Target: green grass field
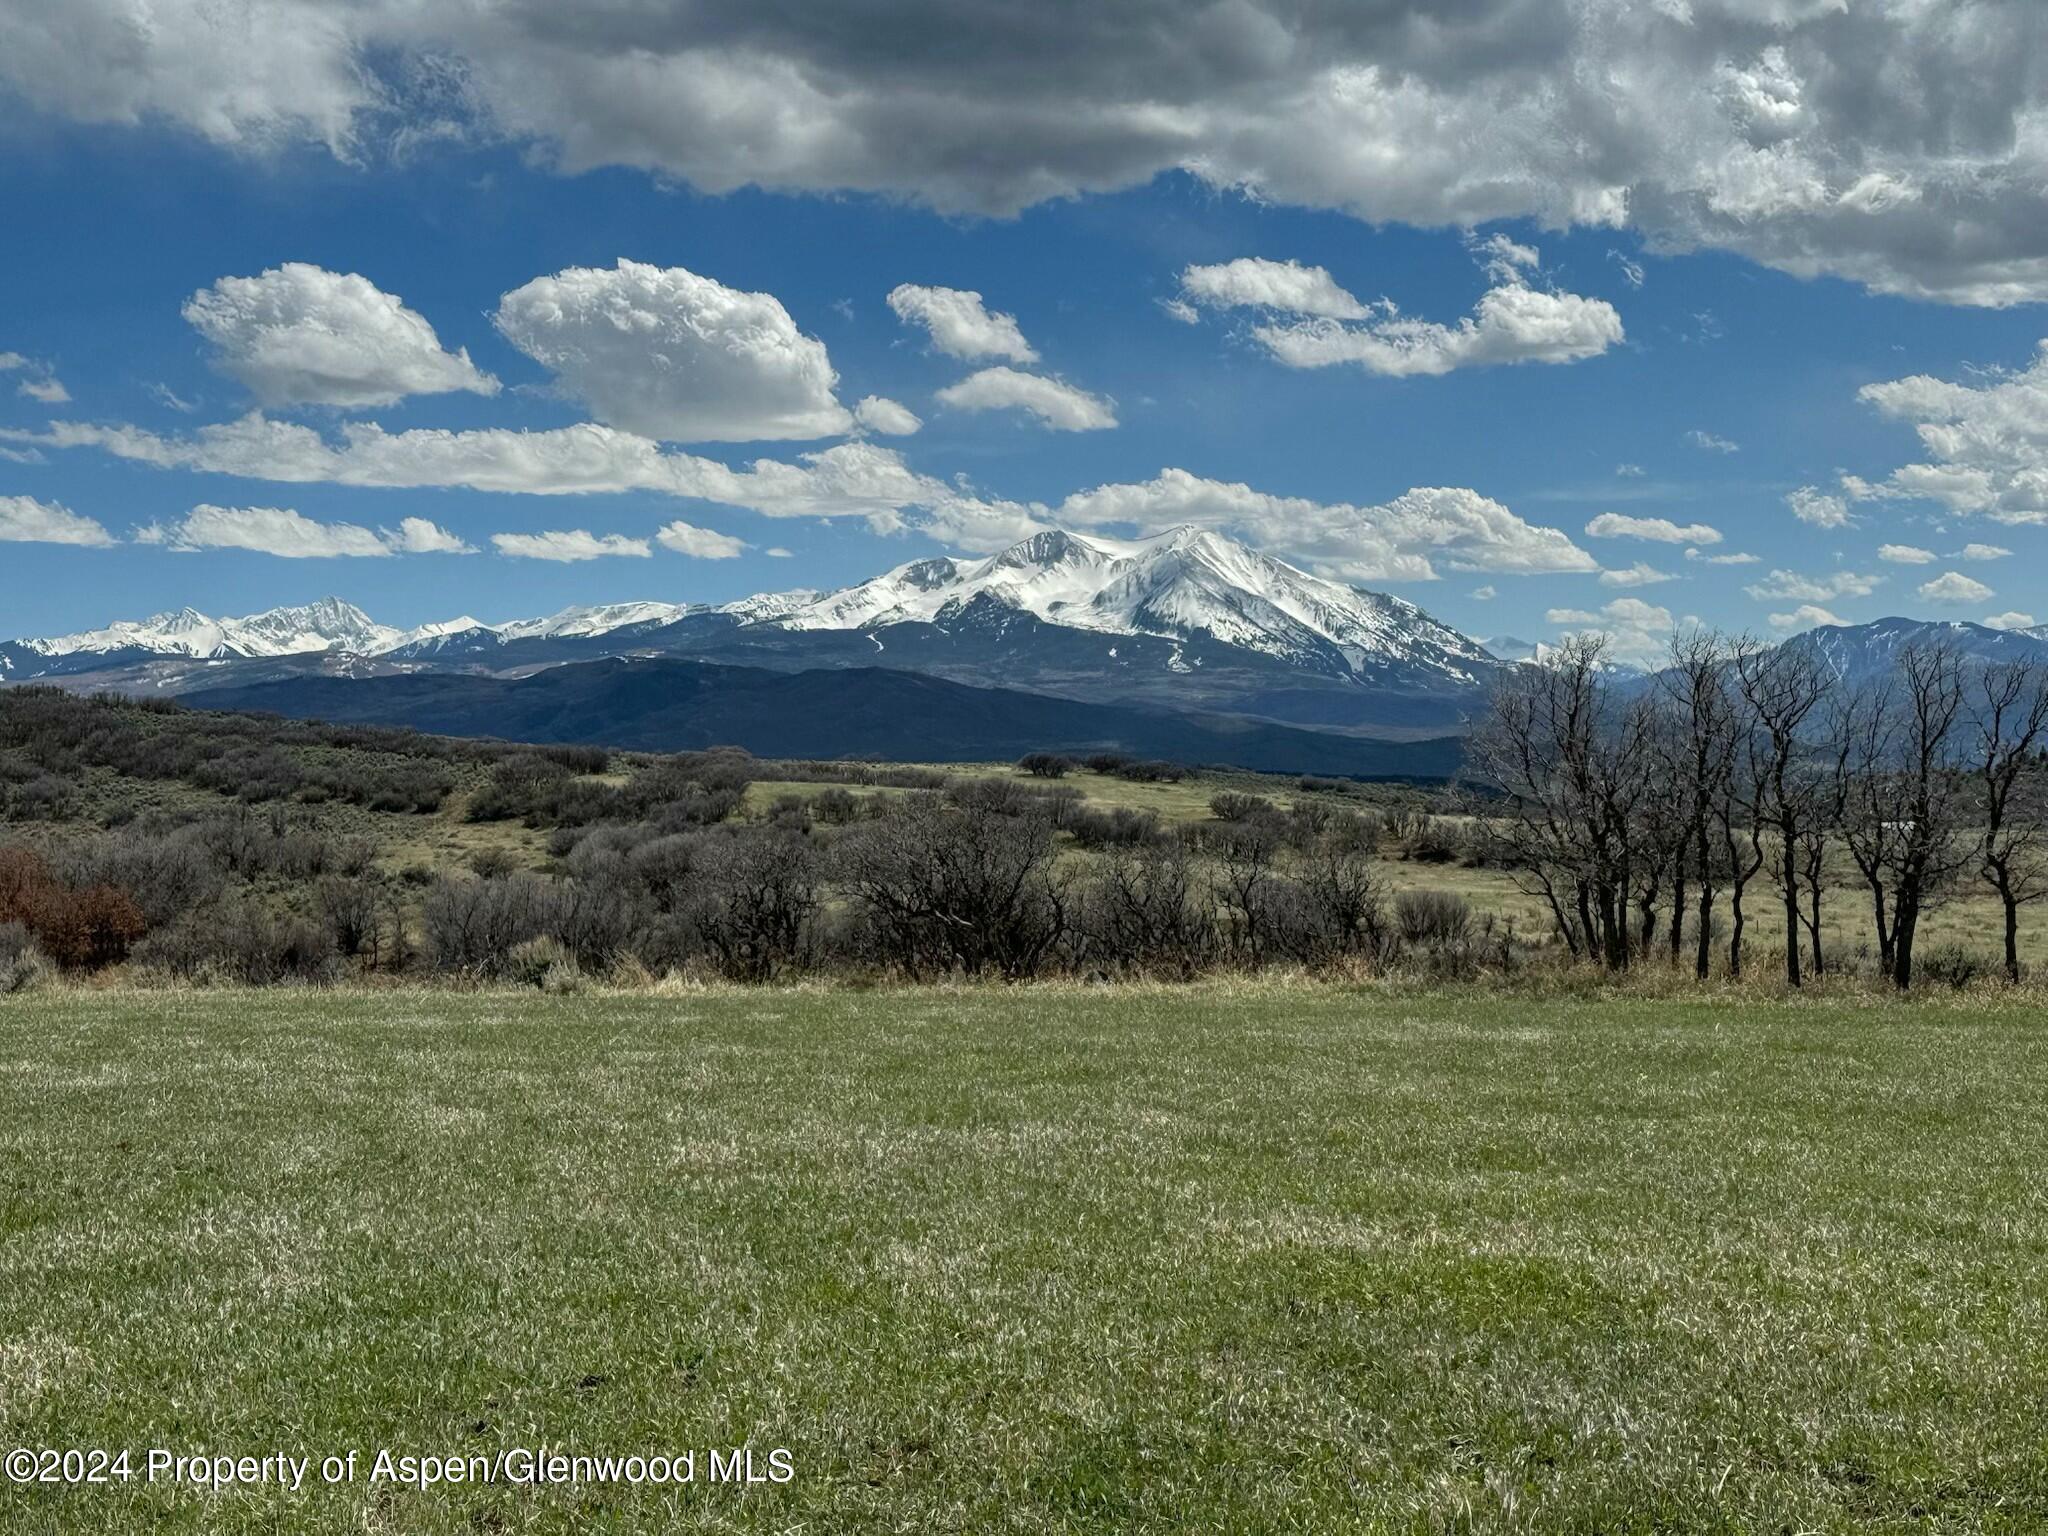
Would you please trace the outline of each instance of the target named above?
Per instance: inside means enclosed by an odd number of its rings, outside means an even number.
[[[796,1470],[786,1485],[238,1489],[0,1487],[0,1528],[10,1532],[941,1531],[2040,1531],[2048,1523],[2048,1034],[2025,1008],[1990,1001],[1538,999],[1224,984],[1187,991],[717,992],[551,999],[418,993],[62,993],[0,1003],[0,1445],[249,1454],[485,1453],[541,1445],[591,1454],[786,1447]]]

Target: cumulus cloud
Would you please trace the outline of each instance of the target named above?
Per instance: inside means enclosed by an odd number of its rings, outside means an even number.
[[[356,408],[390,405],[409,395],[463,391],[496,394],[499,381],[473,366],[466,351],[447,352],[426,319],[360,275],[334,273],[314,265],[292,261],[254,277],[224,277],[193,295],[183,307],[184,318],[216,348],[218,366],[245,385],[263,406],[320,405]]]
[[[1696,548],[1688,548],[1685,555],[1688,560],[1707,565],[1723,566],[1746,565],[1760,563],[1760,557],[1748,552],[1732,552],[1715,555],[1706,555]]]
[[[1637,665],[1652,665],[1665,655],[1674,623],[1670,611],[1634,597],[1613,599],[1596,610],[1553,608],[1546,613],[1548,623],[1565,627],[1567,637],[1574,634],[1602,636],[1608,641],[1609,653],[1615,660]]]
[[[678,520],[669,523],[659,530],[654,538],[666,549],[693,558],[715,560],[735,558],[749,548],[745,542],[736,538]]]
[[[387,557],[395,552],[387,537],[368,528],[348,523],[329,523],[312,520],[291,509],[262,507],[224,507],[202,503],[171,525],[151,525],[137,534],[138,542],[160,544],[182,551],[221,549],[241,550],[288,558]]]
[[[1685,440],[1694,446],[1706,451],[1727,455],[1740,452],[1740,445],[1731,440],[1702,429],[1691,429],[1685,435]]]
[[[2009,611],[2004,613],[1988,616],[1983,621],[1985,626],[1997,630],[2017,630],[2034,628],[2035,622],[2032,615],[2016,611]]]
[[[1671,544],[1713,545],[1721,543],[1723,535],[1716,529],[1703,523],[1679,525],[1665,518],[1640,518],[1614,513],[1604,513],[1596,516],[1585,525],[1587,536],[1607,538],[1629,538]]]
[[[938,392],[936,398],[944,405],[970,411],[1022,409],[1037,417],[1046,428],[1064,431],[1093,431],[1117,426],[1113,402],[1052,378],[1021,372],[1004,365],[984,369]]]
[[[1328,575],[1348,581],[1413,581],[1437,579],[1439,561],[1450,570],[1507,574],[1598,571],[1598,563],[1558,530],[1528,523],[1504,505],[1466,488],[1417,488],[1381,505],[1328,504],[1258,491],[1245,484],[1210,480],[1181,469],[1167,469],[1148,482],[1105,485],[1073,494],[1055,507],[1032,509],[1043,522],[1076,527],[1124,526],[1146,534],[1185,524],[1234,533],[1260,548],[1286,553]]]
[[[651,439],[688,442],[818,438],[848,431],[854,419],[834,398],[837,379],[823,342],[802,333],[780,301],[770,294],[741,291],[679,267],[662,268],[621,259],[613,269],[573,268],[534,280],[502,297],[496,327],[512,343],[553,372],[563,390],[586,405],[600,421]]]
[[[76,513],[61,505],[25,496],[0,496],[0,542],[29,542],[91,547],[107,547],[119,542],[95,519]]]
[[[1676,579],[1671,573],[1662,571],[1644,562],[1637,562],[1627,567],[1604,570],[1599,577],[1599,584],[1608,587],[1636,587],[1658,584]]]
[[[1186,266],[1180,277],[1184,314],[1176,312],[1177,318],[1196,319],[1191,306],[1258,308],[1341,321],[1368,319],[1373,311],[1336,283],[1324,267],[1260,258],[1238,258],[1223,264]]]
[[[582,529],[524,534],[502,533],[491,535],[491,543],[505,556],[563,563],[585,562],[608,557],[648,558],[652,555],[648,541],[614,534],[599,536]]]
[[[1783,569],[1774,569],[1763,581],[1746,586],[1747,595],[1756,600],[1785,599],[1819,602],[1846,597],[1862,597],[1870,595],[1882,581],[1882,577],[1845,571],[1822,577],[1811,577]]]
[[[1921,375],[1865,386],[1858,397],[1887,417],[1912,425],[1926,457],[1897,469],[1875,484],[1852,475],[1843,479],[1846,492],[1860,499],[1891,499],[1934,502],[1959,517],[1979,514],[2008,525],[2048,523],[2048,341],[2041,342],[2029,367],[2019,370],[1993,369],[1982,384],[1959,384]]]
[[[2012,551],[2001,546],[1974,542],[1965,545],[1955,558],[1974,561],[1993,561],[2011,556]]]
[[[860,400],[853,411],[860,427],[886,435],[901,436],[914,434],[923,426],[922,420],[906,407],[894,400],[869,394]]]
[[[1933,563],[1940,557],[1933,551],[1913,546],[1886,543],[1879,546],[1877,553],[1879,559],[1888,563],[1916,565]]]
[[[1191,10],[1166,0],[1054,10],[975,0],[905,0],[822,18],[811,8],[712,0],[686,7],[606,4],[573,29],[545,4],[477,5],[465,0],[237,0],[226,26],[217,0],[154,0],[141,27],[132,0],[72,0],[0,11],[0,83],[32,110],[88,122],[173,127],[251,152],[305,139],[371,164],[370,148],[442,137],[509,140],[570,174],[607,164],[637,167],[705,189],[858,190],[912,198],[944,210],[1004,215],[1046,200],[1142,185],[1170,168],[1270,201],[1341,210],[1365,220],[1468,227],[1507,218],[1637,230],[1652,252],[1721,247],[1801,276],[1834,274],[1889,292],[1981,305],[2048,298],[2040,123],[2048,84],[2036,69],[2048,23],[2026,0],[1987,0],[1966,10],[1914,0],[1582,0],[1472,0],[1451,8],[1423,0],[1332,7],[1249,0]]]
[[[968,361],[994,357],[1021,363],[1036,362],[1038,354],[1026,340],[1013,315],[987,310],[980,292],[903,283],[887,295],[888,304],[902,322],[924,327],[937,351]]]
[[[1353,363],[1375,373],[1399,377],[1440,375],[1465,367],[1528,363],[1567,363],[1599,355],[1625,339],[1620,315],[1606,301],[1534,289],[1516,280],[1486,292],[1473,313],[1454,326],[1393,315],[1353,325],[1325,317],[1256,325],[1252,335],[1276,360],[1291,367],[1308,369]]]
[[[1784,497],[1785,504],[1799,521],[1821,528],[1838,528],[1848,526],[1853,520],[1844,499],[1811,486],[1795,488]]]
[[[423,554],[432,553],[466,554],[475,552],[474,547],[456,535],[429,520],[415,516],[402,519],[397,529],[384,531],[385,542],[394,552]]]
[[[1959,572],[1950,571],[1921,585],[1917,590],[1919,596],[1926,601],[1947,605],[1967,605],[1979,603],[1995,595],[1992,589],[1983,583]]]
[[[1772,628],[1782,631],[1803,630],[1821,626],[1842,626],[1847,622],[1825,608],[1814,604],[1804,604],[1789,612],[1776,612],[1768,615],[1768,622]]]

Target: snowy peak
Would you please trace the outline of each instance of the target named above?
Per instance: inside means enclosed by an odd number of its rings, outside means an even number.
[[[50,657],[137,650],[157,655],[192,658],[270,657],[338,650],[372,653],[401,639],[401,631],[372,622],[358,607],[329,597],[308,605],[278,608],[245,617],[216,620],[187,606],[140,621],[118,621],[101,629],[48,639],[22,642],[26,648]]]
[[[1466,681],[1492,662],[1482,647],[1405,602],[1311,575],[1211,531],[1181,526],[1143,540],[1125,541],[1058,530],[1043,531],[977,563],[944,558],[917,561],[793,610],[779,621],[790,629],[863,629],[910,621],[944,623],[989,600],[1064,627],[1183,640],[1205,637],[1283,659],[1335,664],[1355,673],[1389,662],[1417,663]]]

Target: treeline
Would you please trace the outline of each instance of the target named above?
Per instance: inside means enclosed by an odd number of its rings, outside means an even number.
[[[2048,670],[2029,660],[1986,665],[1941,642],[1906,649],[1882,679],[1850,687],[1813,648],[1691,632],[1676,639],[1668,663],[1650,680],[1614,672],[1599,638],[1572,640],[1545,666],[1520,668],[1498,688],[1488,717],[1467,748],[1471,775],[1488,793],[1472,807],[1495,861],[1546,907],[1567,949],[1617,972],[1661,956],[1707,978],[1720,935],[1728,974],[1742,974],[1753,910],[1760,900],[1782,938],[1785,980],[1795,986],[1830,967],[1831,897],[1855,899],[1874,925],[1879,973],[1901,990],[1914,982],[1917,941],[1927,916],[1974,885],[1996,895],[2002,911],[2004,973],[2018,981],[2020,911],[2048,893]]]

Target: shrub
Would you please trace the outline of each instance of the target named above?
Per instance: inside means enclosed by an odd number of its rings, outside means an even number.
[[[1274,803],[1264,797],[1232,791],[1225,791],[1213,796],[1209,804],[1212,815],[1219,820],[1227,822],[1239,822],[1258,816],[1274,814],[1276,810]]]
[[[1188,776],[1188,771],[1184,766],[1163,760],[1125,761],[1115,771],[1118,777],[1135,782],[1179,782]]]
[[[0,923],[0,995],[23,993],[40,989],[55,980],[56,968],[43,952],[25,926],[17,922]]]
[[[1108,752],[1091,754],[1085,760],[1085,765],[1089,771],[1099,775],[1108,776],[1116,775],[1131,760],[1123,754]]]
[[[1465,898],[1454,893],[1434,890],[1411,890],[1399,893],[1395,899],[1396,920],[1403,940],[1412,945],[1440,948],[1462,943],[1469,933],[1471,921],[1470,907]]]
[[[1032,777],[1051,779],[1062,778],[1077,766],[1072,758],[1058,753],[1041,751],[1027,754],[1017,764],[1018,768]]]
[[[1955,941],[1940,945],[1915,961],[1920,976],[1931,984],[1948,986],[1957,990],[1966,989],[1986,973],[1987,968],[1983,959],[1975,952]]]

